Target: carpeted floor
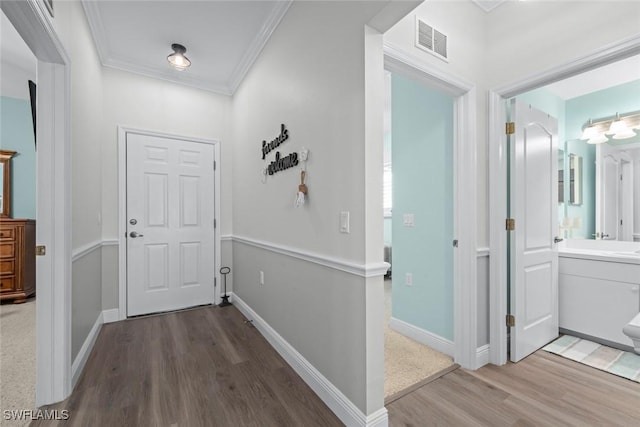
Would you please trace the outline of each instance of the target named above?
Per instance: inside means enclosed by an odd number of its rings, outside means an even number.
[[[640,355],[635,353],[627,352],[602,345],[593,342],[568,335],[563,335],[543,348],[544,350],[584,364],[640,383]]]
[[[36,362],[35,358],[36,342],[35,331],[36,315],[35,311],[36,303],[35,298],[31,298],[24,304],[3,303],[0,307],[0,426],[27,426],[31,421],[6,421],[4,410],[28,410],[35,409],[35,380]]]
[[[411,390],[413,386],[420,384],[438,374],[447,372],[456,367],[451,357],[438,352],[388,328],[391,315],[391,280],[385,280],[385,398],[387,403],[402,395],[404,391]]]

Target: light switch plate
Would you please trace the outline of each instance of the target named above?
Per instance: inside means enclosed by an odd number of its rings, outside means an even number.
[[[340,213],[340,232],[346,234],[350,233],[350,215],[349,211],[343,211],[341,212]]]

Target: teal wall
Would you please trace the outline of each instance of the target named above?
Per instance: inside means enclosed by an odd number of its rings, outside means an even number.
[[[388,217],[384,217],[384,244],[387,245],[391,245],[392,243],[392,218]]]
[[[12,150],[17,152],[12,161],[12,217],[36,219],[36,163],[34,137],[30,101],[26,100],[1,96],[0,101],[0,147],[5,150]]]
[[[392,154],[393,176],[393,206],[392,227],[393,241],[392,316],[396,318],[449,340],[453,340],[453,166],[452,152],[453,138],[453,99],[401,76],[392,75]],[[415,227],[403,227],[403,214],[415,214]],[[405,273],[413,273],[413,285],[408,287],[405,283]]]

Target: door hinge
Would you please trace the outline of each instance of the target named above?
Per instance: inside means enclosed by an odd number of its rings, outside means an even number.
[[[213,163],[213,169],[216,170],[217,166],[217,164],[215,160]]]
[[[217,221],[215,218],[213,222],[214,230],[217,226]]]
[[[509,314],[507,315],[506,316],[506,326],[511,327],[515,327],[515,318],[513,315]]]
[[[511,218],[507,218],[506,221],[506,229],[507,231],[511,231],[515,230],[515,219]]]
[[[454,241],[453,239],[453,247],[457,248],[459,244],[459,242],[456,238]]]
[[[506,125],[505,130],[507,135],[511,135],[515,133],[515,123],[513,122],[507,122]]]
[[[44,245],[39,245],[35,247],[35,255],[38,256],[45,256],[46,254],[46,246]]]
[[[214,288],[217,287],[217,279],[218,278],[214,277]]]

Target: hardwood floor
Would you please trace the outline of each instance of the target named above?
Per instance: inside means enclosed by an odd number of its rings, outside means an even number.
[[[489,365],[473,372],[462,369],[453,371],[388,405],[390,423],[391,427],[444,426],[581,426],[640,426],[640,384],[598,370],[543,351],[539,351],[520,362],[500,367]]]
[[[235,307],[206,307],[181,312],[136,319],[104,325],[78,384],[68,400],[45,409],[69,409],[68,421],[33,421],[32,426],[66,425],[73,426],[189,426],[258,426],[262,427],[299,426],[342,426],[341,422],[286,363]],[[520,362],[499,367],[488,365],[474,372],[461,369],[450,372],[389,404],[389,423],[391,427],[454,426],[520,426],[640,426],[640,384],[567,360],[555,355],[540,351]]]
[[[342,426],[341,422],[275,351],[235,307],[205,307],[181,312],[135,319],[104,325],[82,375],[72,395],[65,401],[46,409],[69,409],[69,421],[33,421],[32,426],[64,425],[75,426],[189,426]]]

